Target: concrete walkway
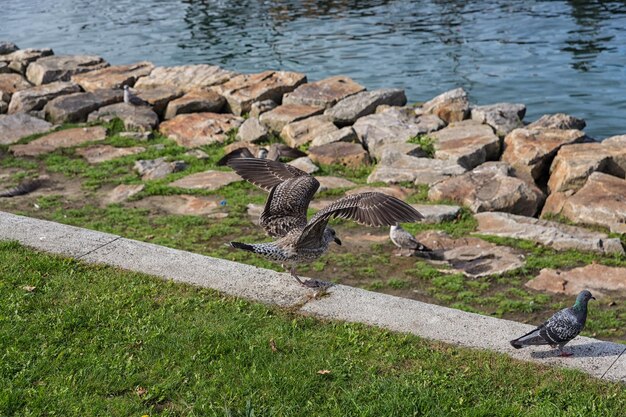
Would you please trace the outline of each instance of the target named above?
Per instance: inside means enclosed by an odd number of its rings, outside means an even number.
[[[214,289],[227,294],[292,309],[301,313],[318,317],[363,323],[401,332],[411,333],[425,338],[468,347],[496,351],[518,359],[578,369],[598,378],[626,382],[626,345],[612,343],[579,336],[567,346],[575,355],[569,358],[556,357],[547,346],[514,350],[507,341],[532,330],[532,326],[511,321],[489,317],[407,299],[340,285],[330,288],[329,295],[318,299],[311,297],[312,292],[299,286],[289,275],[233,262],[128,239],[114,235],[0,212],[0,240],[14,240],[38,250],[72,257],[91,263],[100,263]]]

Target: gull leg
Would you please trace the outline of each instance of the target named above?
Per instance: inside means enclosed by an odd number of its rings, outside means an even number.
[[[296,275],[295,270],[295,266],[290,267],[290,273],[292,277],[293,277],[297,280],[299,284],[307,288],[318,289],[324,289],[329,287],[333,285],[332,283],[324,281],[318,280],[309,279],[305,281],[303,281]]]

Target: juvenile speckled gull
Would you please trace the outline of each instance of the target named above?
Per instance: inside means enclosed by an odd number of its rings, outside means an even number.
[[[313,288],[326,286],[329,284],[315,280],[301,281],[295,271],[297,264],[311,262],[326,252],[331,242],[342,244],[334,230],[327,225],[329,220],[334,217],[354,220],[360,224],[371,226],[389,226],[401,222],[413,222],[423,219],[422,215],[408,204],[394,197],[382,193],[372,192],[349,195],[341,198],[322,209],[307,222],[307,208],[320,184],[314,177],[292,166],[266,159],[249,158],[231,159],[227,164],[246,180],[270,192],[260,219],[260,224],[269,235],[280,238],[270,243],[250,244],[232,241],[230,246],[259,254],[269,259],[288,265],[291,275],[302,285]]]
[[[584,328],[587,316],[587,304],[590,299],[595,299],[587,289],[578,294],[574,306],[561,310],[556,313],[544,323],[532,331],[510,342],[514,348],[519,349],[525,346],[536,345],[549,345],[558,349],[561,356],[570,356],[573,354],[563,351],[563,347],[570,341],[576,337]]]

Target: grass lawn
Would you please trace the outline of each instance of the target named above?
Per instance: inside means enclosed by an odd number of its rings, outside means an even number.
[[[14,243],[0,242],[0,416],[206,416],[619,416],[626,408],[626,390],[623,385],[598,381],[579,372],[547,368],[510,359],[503,355],[459,348],[366,326],[306,318],[277,308],[223,296],[215,292],[103,266],[91,266],[73,260],[38,253]]]

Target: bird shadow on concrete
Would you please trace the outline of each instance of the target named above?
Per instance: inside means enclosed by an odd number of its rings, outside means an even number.
[[[623,353],[626,348],[626,346],[620,346],[613,343],[605,342],[593,342],[571,346],[566,346],[564,349],[565,352],[572,353],[572,357],[576,358],[587,357],[601,357],[614,356],[616,357]],[[552,350],[537,351],[531,352],[531,357],[537,359],[545,359],[549,358],[560,357],[560,353],[557,348]],[[564,361],[568,359],[568,357],[563,357]]]

